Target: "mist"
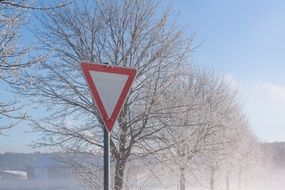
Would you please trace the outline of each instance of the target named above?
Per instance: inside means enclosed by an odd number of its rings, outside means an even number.
[[[79,190],[102,189],[103,167],[103,157],[99,155],[94,157],[80,154],[75,156],[55,153],[31,153],[27,154],[19,153],[5,153],[0,155],[0,190]],[[185,190],[204,190],[208,189],[221,190],[283,190],[285,185],[285,143],[265,143],[261,145],[263,154],[251,164],[242,169],[242,163],[234,163],[225,162],[219,169],[215,171],[215,175],[212,175],[208,167],[205,167],[214,160],[205,160],[202,156],[194,158],[189,162],[188,167],[185,172]],[[139,161],[135,161],[127,166],[125,179],[126,185],[124,189],[129,190],[180,190],[181,173],[173,167],[175,164],[169,162],[165,163],[149,157],[144,160],[144,162]],[[114,179],[114,167],[115,163],[111,161],[111,183]],[[75,161],[77,165],[72,165]]]

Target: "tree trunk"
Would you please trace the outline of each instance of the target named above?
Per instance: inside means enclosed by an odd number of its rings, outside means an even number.
[[[132,143],[128,143],[130,144],[126,145],[127,140],[126,135],[127,128],[126,125],[121,124],[121,130],[119,140],[118,154],[116,156],[115,176],[114,189],[115,190],[122,190],[124,185],[124,177],[125,169],[130,152],[132,148]],[[125,114],[127,109],[125,104],[125,106],[121,113],[122,114],[121,117],[124,117],[124,113]],[[120,120],[123,118],[118,118],[118,122],[120,123],[124,123]]]
[[[242,175],[242,171],[240,170],[238,174],[238,190],[241,190],[241,181]]]
[[[246,174],[245,179],[245,190],[249,189],[248,188],[248,174]]]
[[[226,176],[226,190],[229,190],[231,188],[229,187],[230,185],[229,177],[230,173],[231,172],[227,171]]]
[[[215,182],[214,173],[215,175],[215,171],[213,168],[210,174],[210,190],[214,190]]]
[[[185,185],[186,181],[186,178],[185,167],[180,167],[180,181],[179,190],[185,190],[186,188],[186,183]]]
[[[116,162],[115,173],[115,185],[114,189],[117,190],[122,190],[123,188],[123,184],[124,180],[123,182],[125,168],[126,164],[126,159],[120,159]]]

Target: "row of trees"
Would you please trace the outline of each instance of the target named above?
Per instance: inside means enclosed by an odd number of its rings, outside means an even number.
[[[181,74],[179,79],[174,82],[173,87],[165,94],[168,106],[172,108],[172,113],[171,117],[164,118],[167,125],[166,129],[160,134],[166,146],[170,146],[166,149],[151,155],[157,162],[149,162],[149,168],[153,168],[148,176],[148,180],[158,177],[162,181],[165,186],[174,185],[179,181],[179,190],[185,190],[187,185],[187,179],[194,179],[202,186],[212,190],[223,187],[228,190],[230,189],[230,176],[237,176],[235,180],[238,182],[238,189],[241,189],[242,179],[243,174],[255,171],[262,165],[262,150],[257,140],[249,129],[249,125],[245,115],[241,112],[241,107],[236,96],[236,91],[233,91],[228,81],[216,76],[210,72],[200,71],[192,68]],[[180,179],[169,183],[169,179],[173,179],[174,176]],[[220,180],[223,175],[225,180]],[[148,162],[143,163],[148,164]]]
[[[18,48],[8,51],[8,45],[3,45],[4,49],[1,55],[1,79],[9,82],[17,93],[29,98],[32,103],[44,108],[42,118],[30,118],[30,122],[43,138],[34,145],[50,147],[54,149],[80,155],[95,155],[102,150],[102,128],[100,116],[92,101],[91,95],[82,75],[79,64],[83,60],[99,63],[107,62],[113,65],[117,65],[136,68],[138,73],[135,83],[118,118],[117,125],[111,133],[111,149],[114,173],[113,185],[115,190],[127,189],[128,166],[137,163],[142,163],[160,171],[174,171],[180,179],[180,190],[185,190],[187,174],[195,172],[195,166],[209,174],[209,188],[214,189],[216,185],[215,181],[217,172],[224,171],[227,175],[227,189],[229,189],[229,174],[237,168],[240,175],[255,162],[258,149],[257,141],[248,128],[248,123],[242,111],[234,90],[227,81],[211,72],[202,70],[189,63],[189,59],[192,54],[192,38],[185,35],[184,30],[176,24],[171,16],[171,6],[163,5],[154,0],[96,0],[94,1],[75,1],[70,4],[63,2],[64,6],[57,8],[45,9],[43,15],[39,17],[38,26],[34,33],[39,41],[36,53],[40,55],[26,63],[13,62],[19,57]],[[69,159],[69,163],[77,167],[78,174],[84,182],[94,189],[102,189],[98,167],[92,167],[92,162],[83,164]],[[6,67],[11,65],[22,68],[32,64],[31,68],[17,69],[17,81],[10,73],[11,69],[7,70]],[[1,104],[0,113],[6,115],[1,109],[10,104]],[[159,180],[154,171],[149,169],[154,177]],[[10,27],[5,22],[3,29]],[[16,28],[20,27],[20,22],[15,24]],[[16,58],[6,59],[7,55]],[[24,56],[26,51],[20,50]],[[27,6],[19,8],[25,10]],[[165,7],[163,11],[158,9]]]

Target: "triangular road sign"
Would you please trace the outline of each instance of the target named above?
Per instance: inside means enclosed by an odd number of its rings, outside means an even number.
[[[98,64],[85,62],[81,62],[80,64],[84,75],[92,94],[93,98],[100,113],[102,119],[108,132],[111,132],[117,118],[128,94],[137,73],[135,69],[128,68],[124,67],[113,66],[104,64]]]

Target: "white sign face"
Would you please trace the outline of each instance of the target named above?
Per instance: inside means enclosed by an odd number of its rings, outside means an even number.
[[[125,75],[113,73],[109,73],[97,71],[90,71],[90,74],[96,87],[98,93],[101,99],[107,114],[110,119],[111,117],[113,112],[121,94],[126,84],[129,75]]]
[[[98,64],[85,62],[81,62],[80,65],[89,88],[94,101],[94,104],[97,108],[100,114],[102,120],[108,132],[111,132],[116,121],[127,97],[133,83],[135,79],[137,73],[136,69],[129,68],[116,66],[111,66],[103,64]]]

